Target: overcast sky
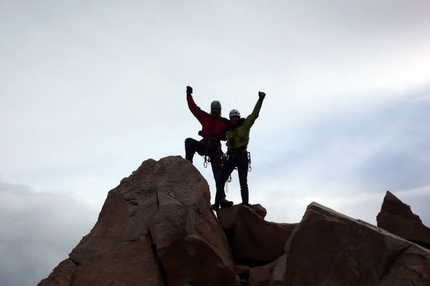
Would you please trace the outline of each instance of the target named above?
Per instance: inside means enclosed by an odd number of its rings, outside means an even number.
[[[267,95],[259,117],[251,131],[252,171],[249,175],[250,203],[259,203],[267,209],[269,221],[292,223],[299,222],[308,204],[315,201],[349,216],[375,224],[386,191],[390,190],[430,227],[430,127],[430,4],[429,0],[293,1],[56,1],[4,0],[0,5],[0,285],[35,285],[52,271],[93,227],[108,192],[149,158],[158,159],[171,155],[184,155],[184,138],[198,138],[199,125],[186,106],[185,86],[192,85],[196,104],[207,111],[212,100],[221,100],[224,116],[235,107],[244,116],[249,114],[258,98],[258,91],[265,91]],[[210,168],[203,168],[203,159],[197,156],[193,162],[207,179],[214,198],[214,184]],[[227,198],[239,204],[240,196],[236,172],[228,188]]]

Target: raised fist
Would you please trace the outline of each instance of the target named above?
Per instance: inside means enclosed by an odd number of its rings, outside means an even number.
[[[260,99],[264,99],[266,95],[264,92],[259,91],[259,93],[258,94]]]
[[[193,92],[193,91],[192,87],[188,86],[186,88],[186,93],[187,95],[191,95]]]

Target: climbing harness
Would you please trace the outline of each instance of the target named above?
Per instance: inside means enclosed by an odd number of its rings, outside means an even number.
[[[251,163],[251,153],[249,152],[247,152],[248,164],[248,172],[251,172],[252,168]]]
[[[215,156],[219,156],[219,160],[220,158],[222,164],[224,156],[224,154],[222,151],[220,141],[216,139],[212,139],[208,138],[204,141],[206,142],[205,152],[203,156],[204,160],[203,165],[205,169],[211,162],[211,155],[215,154]]]
[[[224,154],[220,148],[217,152],[221,154],[219,155],[220,161],[220,165],[221,167],[226,159],[226,155],[225,152]],[[206,154],[204,155],[203,156],[204,160],[203,164],[204,168],[208,168],[207,167],[211,162],[210,156]]]
[[[204,168],[208,168],[207,167],[210,162],[210,160],[209,156],[205,155],[204,156],[204,160],[203,164]]]

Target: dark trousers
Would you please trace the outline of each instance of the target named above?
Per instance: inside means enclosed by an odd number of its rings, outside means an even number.
[[[233,171],[237,166],[241,191],[242,203],[247,205],[249,200],[249,193],[247,181],[248,171],[248,163],[249,161],[248,156],[248,152],[245,150],[237,150],[233,151],[227,151],[227,158],[224,163],[221,167],[220,172],[216,180],[216,193],[215,204],[220,204],[225,197],[224,187],[226,182]]]
[[[205,156],[205,155],[209,157],[212,169],[213,174],[215,179],[219,173],[222,160],[222,155],[221,146],[219,141],[216,142],[205,140],[198,141],[192,138],[187,138],[185,141],[185,154],[186,152],[185,158],[193,163],[193,158],[195,153],[198,153],[200,155]]]

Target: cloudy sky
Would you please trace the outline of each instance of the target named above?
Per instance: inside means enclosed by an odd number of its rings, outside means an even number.
[[[185,86],[193,85],[195,102],[206,111],[213,99],[221,100],[224,116],[234,107],[245,116],[251,112],[261,90],[268,95],[251,133],[252,171],[249,175],[250,203],[259,203],[268,209],[267,220],[290,223],[299,222],[308,204],[315,201],[352,217],[375,224],[386,191],[390,190],[430,227],[430,129],[428,125],[430,118],[430,2],[426,0],[294,1],[56,1],[4,0],[0,5],[0,285],[34,285],[48,275],[94,225],[107,193],[148,158],[158,159],[171,155],[184,155],[184,138],[198,136],[199,124],[189,111],[185,99]],[[214,183],[209,168],[204,168],[202,159],[196,156],[195,165],[207,179],[214,197]],[[240,202],[236,173],[226,193],[229,199]]]

